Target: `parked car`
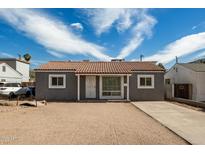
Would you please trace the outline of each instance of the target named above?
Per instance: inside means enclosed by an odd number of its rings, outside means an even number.
[[[32,87],[29,87],[31,91],[31,95],[34,96],[35,96],[35,86],[30,86]]]
[[[15,96],[15,92],[21,89],[22,88],[20,83],[14,83],[0,82],[0,95],[4,95],[10,97],[8,98],[13,98]]]
[[[25,95],[26,97],[30,97],[28,96],[32,95],[32,89],[31,89],[28,87],[22,87],[13,94],[16,95],[16,96],[19,95]]]

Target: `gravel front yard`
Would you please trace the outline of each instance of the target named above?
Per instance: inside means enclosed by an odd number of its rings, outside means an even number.
[[[188,143],[154,120],[139,110],[131,104],[127,103],[51,103],[46,106],[35,108],[36,107],[23,108],[8,112],[0,112],[0,144],[186,144]]]

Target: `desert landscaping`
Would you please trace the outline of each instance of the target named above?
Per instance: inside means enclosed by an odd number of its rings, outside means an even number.
[[[106,144],[110,145],[111,144],[188,144],[185,140],[178,136],[168,129],[129,103],[48,103],[47,106],[32,107],[24,106],[15,107],[13,106],[0,106],[0,119],[1,123],[0,128],[0,144]]]

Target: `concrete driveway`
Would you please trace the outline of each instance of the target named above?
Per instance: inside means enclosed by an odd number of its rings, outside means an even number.
[[[185,139],[192,144],[205,144],[205,112],[198,111],[184,107],[164,101],[160,101],[162,102],[132,102],[133,104],[146,113],[173,131],[177,134]]]
[[[35,108],[22,108],[14,111],[4,112],[0,112],[0,144],[187,144],[187,142],[151,118],[131,104],[129,103],[49,103],[47,106]]]

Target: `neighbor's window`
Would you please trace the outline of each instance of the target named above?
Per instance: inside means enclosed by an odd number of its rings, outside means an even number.
[[[1,79],[1,82],[6,82],[6,79]]]
[[[154,88],[154,75],[138,75],[138,88]]]
[[[165,84],[169,84],[168,85],[170,84],[170,79],[165,79]]]
[[[56,74],[50,74],[49,77],[49,88],[65,88],[66,86],[65,87],[66,84],[65,75],[61,75],[60,73],[60,75]]]
[[[2,66],[2,72],[6,72],[6,66]]]

